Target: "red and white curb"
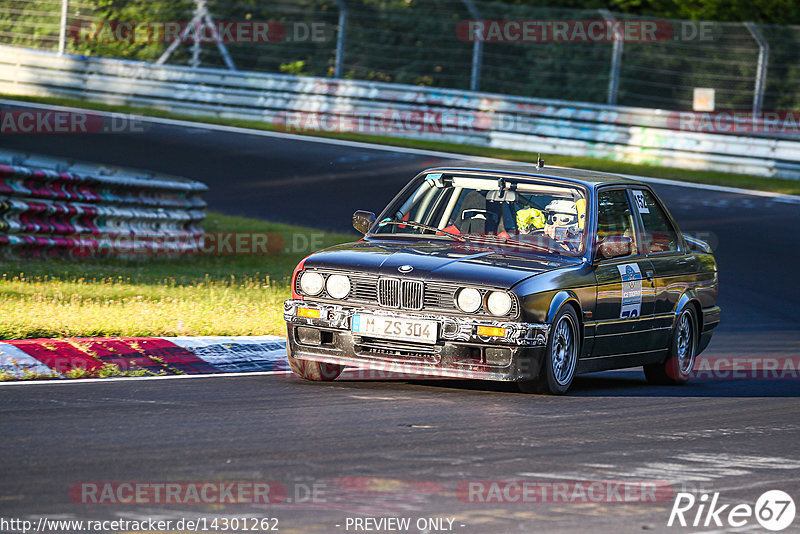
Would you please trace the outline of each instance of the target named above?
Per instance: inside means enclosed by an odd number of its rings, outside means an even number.
[[[286,339],[278,336],[239,336],[223,337],[207,336],[203,337],[168,337],[162,338],[138,337],[73,338],[20,340],[0,342],[0,380],[10,384],[23,380],[70,378],[69,383],[81,378],[93,379],[104,377],[123,379],[127,377],[176,378],[206,375],[241,374],[289,374],[286,356]],[[761,357],[699,357],[695,364],[693,376],[698,379],[800,379],[800,356],[767,358]],[[401,364],[383,369],[361,368],[347,368],[343,376],[351,380],[367,380],[445,378],[436,374],[424,375],[406,371]]]
[[[286,358],[286,339],[278,336],[246,336],[214,337],[197,337],[136,338],[132,337],[37,339],[0,342],[0,376],[13,379],[38,378],[93,377],[108,375],[124,376],[149,375],[188,375],[282,371],[288,369]]]

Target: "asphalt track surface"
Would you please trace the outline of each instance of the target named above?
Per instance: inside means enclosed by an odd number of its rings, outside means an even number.
[[[481,503],[460,499],[455,489],[465,481],[661,481],[678,491],[720,492],[720,503],[753,503],[764,490],[783,489],[800,505],[800,387],[798,380],[703,379],[679,388],[647,386],[639,370],[579,376],[569,397],[527,396],[503,384],[456,381],[380,381],[351,378],[321,385],[279,375],[0,386],[0,517],[106,519],[253,517],[278,517],[281,532],[346,532],[346,518],[363,517],[455,518],[453,531],[468,533],[523,532],[688,532],[735,531],[727,527],[667,528],[672,498],[656,503]],[[444,162],[438,157],[176,126],[152,125],[145,134],[7,136],[0,138],[1,147],[185,175],[208,182],[210,209],[327,229],[347,230],[353,209],[379,210],[418,170]],[[800,247],[800,205],[769,198],[656,184],[656,188],[685,232],[704,232],[714,244],[721,274],[723,321],[705,355],[721,357],[800,356],[800,293],[796,273]],[[67,494],[72,484],[90,481],[187,482],[234,481],[274,481],[285,485],[293,502],[267,505],[77,505]],[[318,488],[317,499],[302,498],[315,482]],[[752,518],[744,531],[763,531]],[[784,532],[800,531],[800,518]]]

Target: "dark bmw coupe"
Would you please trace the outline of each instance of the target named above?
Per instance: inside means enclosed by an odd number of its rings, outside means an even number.
[[[649,382],[677,385],[688,381],[697,355],[705,348],[720,320],[717,265],[708,244],[682,234],[662,202],[648,185],[609,174],[571,169],[518,165],[480,168],[436,168],[423,171],[406,186],[379,216],[360,210],[353,215],[353,226],[365,235],[362,240],[313,253],[298,265],[292,277],[292,299],[285,302],[288,358],[293,373],[310,380],[333,380],[348,366],[418,375],[516,381],[522,391],[565,394],[577,373],[642,366]]]

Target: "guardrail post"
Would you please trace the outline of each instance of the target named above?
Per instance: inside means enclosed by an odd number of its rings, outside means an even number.
[[[347,7],[344,0],[336,0],[339,10],[338,30],[336,47],[336,51],[334,67],[334,78],[342,78],[342,72],[345,48],[347,21]]]
[[[192,19],[186,26],[180,36],[171,43],[165,51],[154,64],[160,65],[164,64],[181,43],[186,40],[194,29],[195,34],[195,38],[192,45],[192,58],[189,64],[194,68],[199,67],[201,62],[200,57],[201,48],[200,31],[203,26],[207,26],[211,32],[217,45],[219,51],[228,69],[235,71],[236,67],[214,24],[214,22],[207,8],[206,0],[195,0],[196,8]]]
[[[769,44],[763,36],[757,26],[752,22],[745,22],[744,24],[759,46],[759,52],[753,102],[753,113],[758,115],[762,110],[766,82],[769,52]]]
[[[192,21],[197,20],[197,26],[195,29],[195,38],[192,44],[192,56],[190,62],[191,68],[198,68],[201,62],[200,57],[201,50],[200,29],[203,25],[202,23],[204,7],[205,7],[205,0],[195,0],[195,9]]]
[[[229,53],[225,44],[222,40],[218,32],[211,15],[206,6],[206,0],[198,0],[198,4],[202,4],[201,16],[205,23],[211,31],[217,45],[217,47],[226,65],[229,70],[236,70],[235,65]]]
[[[64,55],[66,50],[66,39],[68,19],[69,0],[62,0],[59,36],[58,53],[60,55]]]
[[[483,36],[481,33],[480,38],[474,40],[473,45],[470,84],[470,90],[475,91],[479,91],[482,60],[483,42]],[[472,18],[476,21],[480,20],[480,13],[472,0],[461,0],[467,8]]]
[[[621,67],[624,40],[620,30],[616,26],[612,26],[614,34],[612,49],[611,65],[609,75],[609,81],[607,95],[607,104],[612,105],[616,105],[618,96],[619,84],[619,79]],[[613,24],[617,21],[607,9],[600,9],[599,11],[603,18],[608,23]]]

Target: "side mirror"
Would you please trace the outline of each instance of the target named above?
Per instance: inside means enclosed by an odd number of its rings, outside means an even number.
[[[632,253],[633,245],[633,241],[630,237],[611,235],[605,237],[599,242],[598,247],[597,254],[600,259],[608,259],[630,255]]]
[[[369,229],[376,220],[376,216],[373,212],[358,210],[353,215],[353,227],[362,234],[366,234]]]

